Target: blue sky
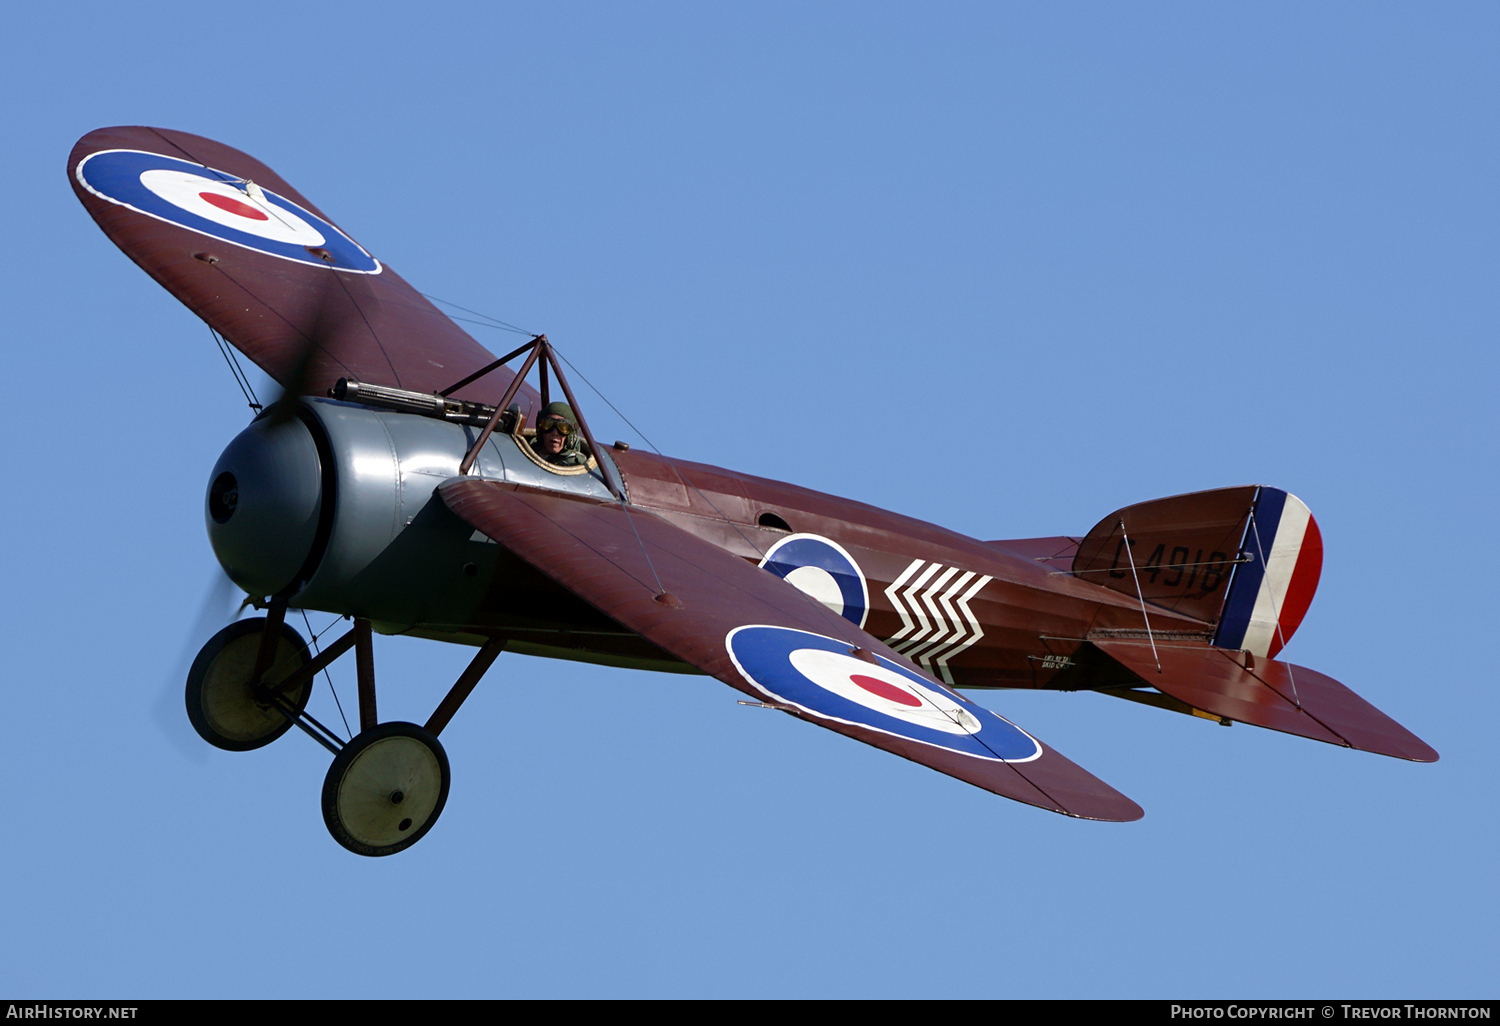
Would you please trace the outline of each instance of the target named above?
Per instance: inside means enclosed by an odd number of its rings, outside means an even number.
[[[1494,551],[1486,541],[1496,504],[1497,10],[1486,4],[761,4],[83,5],[12,13],[0,178],[12,203],[0,284],[8,317],[4,608],[7,837],[0,859],[0,993],[61,997],[784,996],[1494,996],[1498,944]],[[1084,531],[1112,508],[1161,495],[1256,481],[1290,489],[1314,509],[1328,550],[1320,592],[1287,657],[1340,679],[1440,750],[1428,767],[1078,694],[976,694],[1142,804],[1147,818],[1130,826],[1074,822],[1005,801],[844,738],[750,708],[718,682],[504,656],[444,736],[455,778],[443,820],[421,844],[390,860],[350,856],[326,835],[317,805],[327,753],[299,736],[246,755],[208,750],[180,714],[180,677],[203,635],[214,566],[201,522],[208,471],[248,414],[203,325],[115,250],[70,194],[63,167],[73,140],[95,127],[139,122],[200,133],[256,154],[419,288],[548,335],[664,451],[864,500],[989,539]],[[376,643],[383,716],[423,720],[468,658],[465,649],[383,638]],[[599,433],[630,438],[596,401]]]

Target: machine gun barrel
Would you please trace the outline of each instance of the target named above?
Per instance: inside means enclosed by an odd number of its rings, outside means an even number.
[[[486,404],[449,398],[433,393],[424,393],[361,382],[352,378],[340,378],[328,392],[332,398],[378,408],[464,423],[485,424],[494,413],[494,407]]]

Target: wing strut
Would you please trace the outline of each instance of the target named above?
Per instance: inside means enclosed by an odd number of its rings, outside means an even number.
[[[466,454],[459,466],[459,476],[467,476],[478,455],[494,430],[538,356],[540,343],[546,336],[538,336],[537,342],[533,346],[530,354],[500,400],[486,425],[471,449]]]
[[[531,351],[486,426],[460,464],[459,476],[467,476],[479,454],[517,390],[528,374],[532,366],[540,361],[541,396],[545,404],[548,391],[548,366],[555,375],[577,420],[591,453],[598,454],[602,453],[589,427],[586,419],[546,335],[540,333],[529,346]],[[616,477],[613,467],[607,459],[597,458],[598,463],[606,484],[615,498],[622,504],[628,503],[623,485]],[[517,356],[528,347],[521,347],[502,360],[488,366],[475,375],[460,382],[454,389],[496,368],[508,360]]]
[[[500,358],[442,390],[438,394],[444,397],[449,397],[455,392],[481,378],[504,365],[513,359],[534,346],[537,336],[533,336],[531,340]]]

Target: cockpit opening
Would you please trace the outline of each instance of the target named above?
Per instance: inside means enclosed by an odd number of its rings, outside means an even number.
[[[551,402],[537,414],[535,427],[516,438],[519,447],[548,470],[561,473],[586,472],[592,461],[587,442],[579,428],[579,423],[570,405],[564,402]],[[519,424],[524,421],[518,416],[512,423]]]

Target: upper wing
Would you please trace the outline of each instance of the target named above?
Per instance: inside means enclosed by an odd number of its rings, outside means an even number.
[[[321,395],[340,376],[424,392],[440,390],[492,361],[494,356],[385,265],[371,255],[272,170],[242,152],[196,135],[145,127],[117,127],[92,131],[74,146],[67,169],[77,196],[107,235],[137,264],[283,386]],[[502,396],[511,374],[503,367],[458,393],[459,397],[494,403]]]
[[[779,579],[639,508],[589,503],[476,478],[453,478],[439,488],[440,495],[457,515],[620,623],[719,680],[801,718],[911,759],[990,791],[1049,810],[1092,819],[1123,821],[1141,817],[1139,806],[1015,726],[948,689],[853,624]]]

